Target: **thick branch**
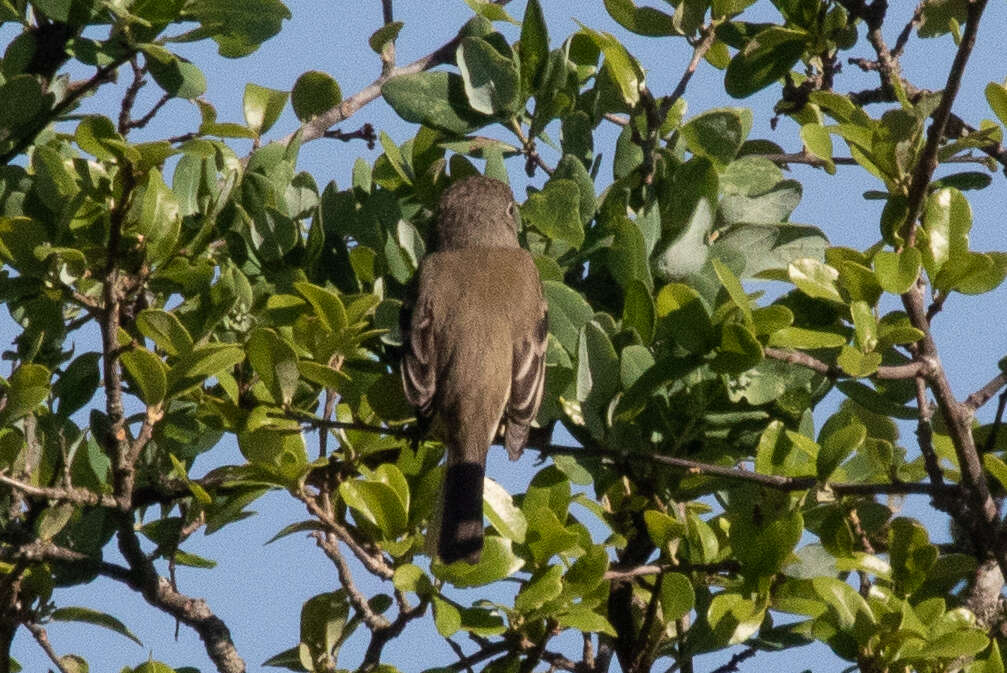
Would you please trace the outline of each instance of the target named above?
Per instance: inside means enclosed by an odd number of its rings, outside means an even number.
[[[141,592],[147,602],[195,630],[203,641],[208,655],[220,673],[245,673],[245,664],[235,647],[226,624],[212,612],[203,599],[192,598],[178,592],[169,580],[158,575],[152,563],[142,551],[129,515],[124,515],[118,534],[120,550],[132,568],[130,586]]]

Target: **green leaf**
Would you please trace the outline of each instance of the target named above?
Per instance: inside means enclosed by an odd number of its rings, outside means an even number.
[[[916,656],[923,661],[930,662],[936,659],[956,659],[973,656],[985,650],[990,644],[989,636],[976,629],[963,630],[944,634],[926,644]]]
[[[408,523],[408,513],[395,489],[391,486],[380,481],[360,480],[344,481],[339,487],[339,494],[349,507],[379,528],[386,540],[394,540],[404,532]]]
[[[820,450],[816,459],[817,476],[819,480],[824,481],[828,480],[837,467],[852,453],[860,448],[864,443],[867,437],[867,430],[865,426],[854,419],[849,424],[834,430],[826,435],[823,427],[823,436],[819,437]]]
[[[239,432],[237,436],[239,448],[245,458],[275,478],[279,484],[289,486],[302,477],[308,467],[304,439],[296,422],[291,421],[287,423],[278,422],[274,425],[261,427],[251,431]]]
[[[583,326],[594,317],[594,311],[579,293],[562,282],[547,280],[542,283],[549,308],[548,313],[549,327],[550,331],[567,351],[572,354],[576,353],[580,331]]]
[[[648,7],[637,7],[632,0],[605,0],[604,5],[610,16],[623,27],[636,34],[648,36],[664,36],[673,35],[678,33],[672,16],[658,10]]]
[[[178,243],[181,230],[180,206],[173,192],[165,183],[158,169],[151,169],[142,188],[142,197],[134,201],[127,216],[128,230],[135,233],[141,237],[146,249],[147,257],[151,265],[159,265],[173,254]]]
[[[436,595],[432,597],[434,624],[439,634],[445,638],[449,637],[461,629],[461,613],[455,606]]]
[[[296,353],[290,345],[272,330],[260,328],[253,331],[245,345],[248,361],[272,395],[274,402],[286,406],[291,402],[299,381],[299,372]]]
[[[42,224],[27,217],[0,217],[0,257],[20,273],[29,276],[40,276],[45,272],[35,254],[35,250],[48,243],[49,238],[46,229]],[[37,148],[41,151],[48,148]]]
[[[625,217],[613,217],[609,224],[613,231],[614,235],[606,257],[607,265],[615,280],[624,288],[635,281],[642,281],[648,289],[654,285],[651,277],[644,238],[637,224]]]
[[[53,393],[59,400],[58,412],[60,416],[68,417],[89,402],[95,394],[100,382],[99,362],[101,354],[93,352],[88,352],[79,356],[70,363],[63,372],[53,389]]]
[[[460,561],[447,565],[436,563],[432,566],[433,574],[459,588],[482,586],[499,580],[509,576],[516,572],[524,565],[524,561],[514,555],[511,546],[511,540],[497,536],[489,535],[484,539],[484,547],[478,564],[470,564]]]
[[[541,191],[530,194],[527,200],[520,208],[521,216],[525,223],[551,239],[566,241],[577,249],[584,243],[584,232],[579,215],[580,194],[576,181],[565,179],[550,179]]]
[[[1007,89],[1001,84],[994,82],[990,82],[985,88],[985,95],[990,107],[1002,124],[1007,125]]]
[[[760,343],[752,332],[743,324],[731,322],[722,325],[721,340],[720,347],[716,357],[711,363],[711,368],[715,371],[722,373],[736,374],[746,371],[762,361],[764,354]]]
[[[838,333],[815,330],[790,326],[771,334],[768,342],[770,346],[807,350],[823,348],[835,348],[845,345],[847,341],[847,336]]]
[[[21,74],[10,78],[0,86],[0,128],[9,129],[14,129],[32,122],[49,106],[40,84],[32,74]]]
[[[49,397],[51,372],[42,365],[28,363],[18,366],[9,379],[4,408],[0,412],[0,416],[4,423],[9,423],[25,416],[32,412]]]
[[[669,333],[676,343],[692,353],[703,354],[709,351],[714,345],[715,333],[709,314],[698,292],[683,283],[670,283],[659,291],[656,300],[656,309],[659,320],[658,333]]]
[[[405,120],[442,130],[452,135],[464,135],[490,123],[492,119],[474,110],[469,106],[463,78],[457,74],[438,70],[397,76],[386,81],[381,88],[382,95],[395,112]]]
[[[874,351],[878,343],[878,322],[871,307],[864,301],[857,300],[851,303],[850,307],[855,329],[857,344],[863,352]]]
[[[754,601],[744,598],[738,594],[724,591],[714,596],[707,611],[707,619],[712,629],[715,642],[722,645],[734,645],[744,642],[754,635],[763,621],[765,610],[756,605]]]
[[[876,254],[873,261],[878,282],[885,291],[895,294],[902,294],[908,291],[917,280],[922,262],[922,254],[915,248],[904,248],[901,252],[881,251]]]
[[[167,370],[161,358],[146,349],[139,346],[135,346],[121,353],[120,359],[130,378],[137,388],[136,393],[144,403],[150,406],[157,405],[164,401],[167,395]]]
[[[249,82],[245,87],[243,99],[243,111],[246,124],[255,134],[260,136],[268,131],[278,118],[286,104],[289,93],[260,86]]]
[[[45,541],[50,541],[65,528],[73,516],[75,510],[73,505],[69,503],[63,503],[56,505],[46,507],[37,518],[35,522],[35,531],[38,537]]]
[[[308,301],[314,309],[316,315],[326,330],[333,333],[339,333],[347,327],[348,321],[346,309],[339,294],[330,290],[304,282],[298,282],[293,285]]]
[[[616,84],[624,104],[630,107],[635,106],[639,100],[640,90],[644,83],[644,74],[642,69],[635,59],[625,48],[619,40],[609,33],[596,31],[577,22],[580,27],[580,34],[586,35],[604,53],[605,59],[604,66]]]
[[[402,21],[393,21],[385,24],[371,35],[368,40],[368,44],[374,52],[380,55],[384,54],[386,48],[396,40],[404,24]]]
[[[562,579],[563,567],[559,565],[554,565],[538,572],[529,579],[515,598],[514,603],[515,609],[522,612],[529,612],[538,608],[561,594],[563,587]]]
[[[642,280],[634,279],[625,288],[622,318],[623,327],[635,330],[644,344],[650,344],[654,336],[656,315],[656,309],[651,292]]]
[[[785,28],[778,26],[771,26],[759,32],[732,59],[725,73],[725,89],[728,94],[736,98],[745,98],[757,92],[783,77],[796,64],[803,54],[810,36],[803,31]]]
[[[889,552],[895,593],[900,596],[907,597],[923,585],[930,569],[938,558],[938,549],[930,543],[926,530],[920,523],[905,517],[899,517],[892,520],[889,532]]]
[[[548,30],[539,0],[529,0],[526,6],[521,28],[519,47],[522,91],[531,92],[539,86],[544,66],[549,57],[549,51]]]
[[[707,157],[718,167],[724,167],[733,160],[750,132],[752,124],[752,111],[747,108],[720,108],[706,111],[689,120],[680,130],[681,135],[690,151],[695,155]]]
[[[562,627],[574,629],[581,632],[602,633],[615,637],[617,633],[605,616],[596,612],[592,606],[584,603],[577,603],[556,617],[557,624]]]
[[[337,106],[342,100],[341,90],[338,82],[325,72],[313,70],[301,74],[295,82],[291,95],[292,108],[300,121],[305,122]],[[394,22],[401,27],[401,22]]]
[[[291,13],[280,0],[192,0],[185,5],[183,17],[198,21],[202,26],[202,30],[217,43],[220,55],[229,58],[238,58],[253,53],[261,43],[270,38],[280,31],[283,19],[290,19]]]
[[[143,44],[138,46],[145,55],[146,66],[155,81],[169,96],[193,100],[206,93],[206,79],[201,70],[194,64],[180,57],[161,46],[156,44]]]
[[[831,136],[827,128],[819,123],[808,123],[801,126],[800,132],[801,138],[805,146],[810,153],[826,162],[826,170],[831,174],[835,174],[835,166],[832,161],[833,151]]]
[[[695,606],[695,593],[692,584],[686,576],[680,573],[673,572],[664,574],[661,578],[660,593],[660,601],[664,623],[670,624],[687,615]]]
[[[972,213],[968,200],[957,189],[945,188],[933,192],[928,196],[923,218],[920,239],[917,244],[922,254],[922,262],[930,278],[936,278],[937,274],[948,260],[965,255],[968,251],[969,240],[968,235],[972,225]]]
[[[101,160],[108,161],[114,161],[123,156],[123,147],[124,139],[116,130],[112,121],[105,117],[96,115],[90,115],[82,119],[75,132],[75,140],[81,149]]]
[[[245,351],[238,345],[218,343],[210,343],[197,346],[188,354],[180,358],[169,370],[167,379],[169,396],[174,397],[179,395],[193,387],[201,385],[202,381],[232,367],[245,359]]]
[[[581,401],[586,425],[597,438],[604,433],[601,416],[619,387],[619,364],[618,357],[609,337],[596,322],[590,321],[582,328],[578,348],[576,383],[577,400]]]
[[[487,41],[477,37],[465,37],[456,52],[457,63],[462,75],[466,94],[471,108],[482,114],[507,118],[515,112],[520,104],[520,76],[517,65],[512,59],[503,55]]]
[[[144,336],[154,341],[155,345],[169,355],[174,356],[182,355],[191,351],[193,344],[192,337],[175,314],[164,310],[151,308],[145,309],[139,313],[136,320],[137,327]]]
[[[714,258],[712,261],[712,265],[717,276],[732,302],[741,312],[745,320],[746,325],[753,326],[752,313],[749,300],[740,281],[728,267],[718,259]]]
[[[851,376],[856,377],[866,377],[871,375],[876,372],[882,361],[882,357],[881,353],[871,352],[865,353],[858,349],[848,346],[843,346],[840,354],[837,358],[837,365],[845,372]]]
[[[349,603],[343,590],[314,596],[303,604],[300,615],[300,663],[308,670],[323,670],[336,668],[334,658],[338,653],[337,649],[346,635],[345,631],[349,615]]]
[[[492,479],[486,478],[484,482],[483,507],[484,512],[491,523],[501,535],[518,543],[524,543],[527,530],[527,522],[520,508],[516,507],[510,494]]]
[[[113,616],[84,607],[65,607],[54,610],[50,616],[53,621],[76,622],[85,623],[102,627],[123,635],[142,647],[143,643],[119,620]]]
[[[510,17],[502,6],[489,0],[465,0],[466,4],[479,16],[492,21],[505,21],[516,24],[517,22]]]
[[[839,275],[838,271],[818,260],[807,258],[803,258],[790,263],[787,270],[790,281],[809,297],[823,299],[839,303],[843,302],[837,283]]]

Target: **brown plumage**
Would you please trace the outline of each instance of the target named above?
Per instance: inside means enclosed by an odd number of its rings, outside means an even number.
[[[504,443],[512,460],[520,455],[542,398],[547,327],[546,306],[538,273],[530,254],[518,246],[515,206],[509,187],[499,181],[481,176],[464,179],[449,187],[440,200],[433,251],[424,258],[417,273],[415,306],[404,318],[404,354],[402,372],[406,396],[423,417],[440,416],[448,453],[437,553],[445,564],[461,559],[474,564],[479,558],[483,544],[482,494],[486,455],[503,421],[505,428]]]

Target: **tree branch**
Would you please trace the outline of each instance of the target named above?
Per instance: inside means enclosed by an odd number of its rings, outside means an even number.
[[[37,623],[26,623],[25,625],[36,641],[59,671],[62,673],[71,673],[61,662],[60,658],[52,647],[45,629]]]
[[[140,592],[147,602],[195,630],[203,641],[207,653],[220,673],[246,673],[245,664],[235,647],[226,624],[212,612],[204,600],[183,595],[174,588],[169,580],[158,575],[152,563],[143,552],[133,527],[130,515],[124,514],[118,530],[119,549],[131,567],[129,585]]]
[[[844,378],[851,378],[842,369],[835,365],[826,363],[802,351],[789,350],[767,347],[763,349],[766,357],[806,367],[815,371],[831,379]],[[926,367],[925,363],[920,361],[913,361],[902,365],[879,366],[877,370],[871,377],[886,380],[893,380],[910,379],[920,374]]]
[[[993,397],[1005,386],[1007,386],[1007,373],[1002,372],[991,379],[988,383],[978,390],[970,395],[964,402],[964,406],[968,408],[970,411],[975,412]]]
[[[526,447],[540,451],[541,456],[565,455],[603,458],[618,463],[634,460],[647,461],[697,474],[752,483],[783,492],[809,490],[817,487],[831,492],[838,496],[869,495],[904,495],[913,494],[932,495],[959,495],[957,486],[937,486],[929,483],[913,482],[856,483],[842,482],[820,482],[815,476],[793,477],[765,474],[741,468],[710,464],[688,459],[652,453],[641,453],[611,450],[599,446],[584,448],[553,445],[531,446]]]
[[[0,482],[21,493],[31,498],[42,499],[54,502],[60,502],[88,506],[117,507],[117,501],[113,496],[95,493],[85,488],[73,487],[38,487],[18,480],[7,475],[5,469],[0,471]]]
[[[99,68],[91,78],[83,82],[76,83],[68,88],[66,97],[57,104],[46,114],[41,116],[36,121],[7,152],[0,156],[0,165],[6,165],[32,143],[40,132],[61,114],[70,108],[82,97],[104,82],[109,81],[115,72],[130,57],[126,56],[115,60],[107,65]]]
[[[340,582],[346,591],[350,601],[359,613],[367,627],[373,632],[386,628],[390,625],[389,621],[381,615],[374,612],[368,603],[366,598],[359,590],[354,582],[348,565],[338,547],[338,541],[332,533],[315,532],[310,536],[336,566]]]
[[[914,246],[917,222],[922,214],[927,189],[938,164],[938,151],[948,123],[954,101],[958,93],[967,62],[975,45],[979,22],[988,0],[975,0],[968,4],[967,11],[968,16],[960,43],[949,71],[940,102],[932,115],[933,120],[927,132],[927,139],[921,156],[913,172],[912,179],[908,192],[908,213],[901,229],[902,238],[906,246]]]
[[[299,130],[284,137],[279,141],[285,145],[290,143],[299,132],[302,143],[322,137],[326,130],[350,117],[363,107],[381,95],[381,86],[392,77],[418,73],[448,62],[454,57],[455,51],[462,38],[458,35],[430,53],[404,66],[391,68],[384,72],[372,82],[356,93],[346,98],[338,105],[302,125]]]

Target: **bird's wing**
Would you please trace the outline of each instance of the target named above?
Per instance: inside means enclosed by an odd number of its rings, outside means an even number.
[[[533,332],[515,344],[513,352],[511,390],[506,412],[507,423],[505,434],[505,444],[512,461],[519,457],[526,442],[530,426],[537,414],[543,395],[545,372],[545,354],[547,345],[548,327],[547,304],[542,300],[540,318],[536,323]]]
[[[436,350],[434,342],[433,309],[431,302],[428,298],[420,301],[410,313],[403,316],[403,335],[404,355],[402,365],[402,374],[405,394],[409,402],[419,410],[420,414],[426,416],[430,415],[436,389]]]

